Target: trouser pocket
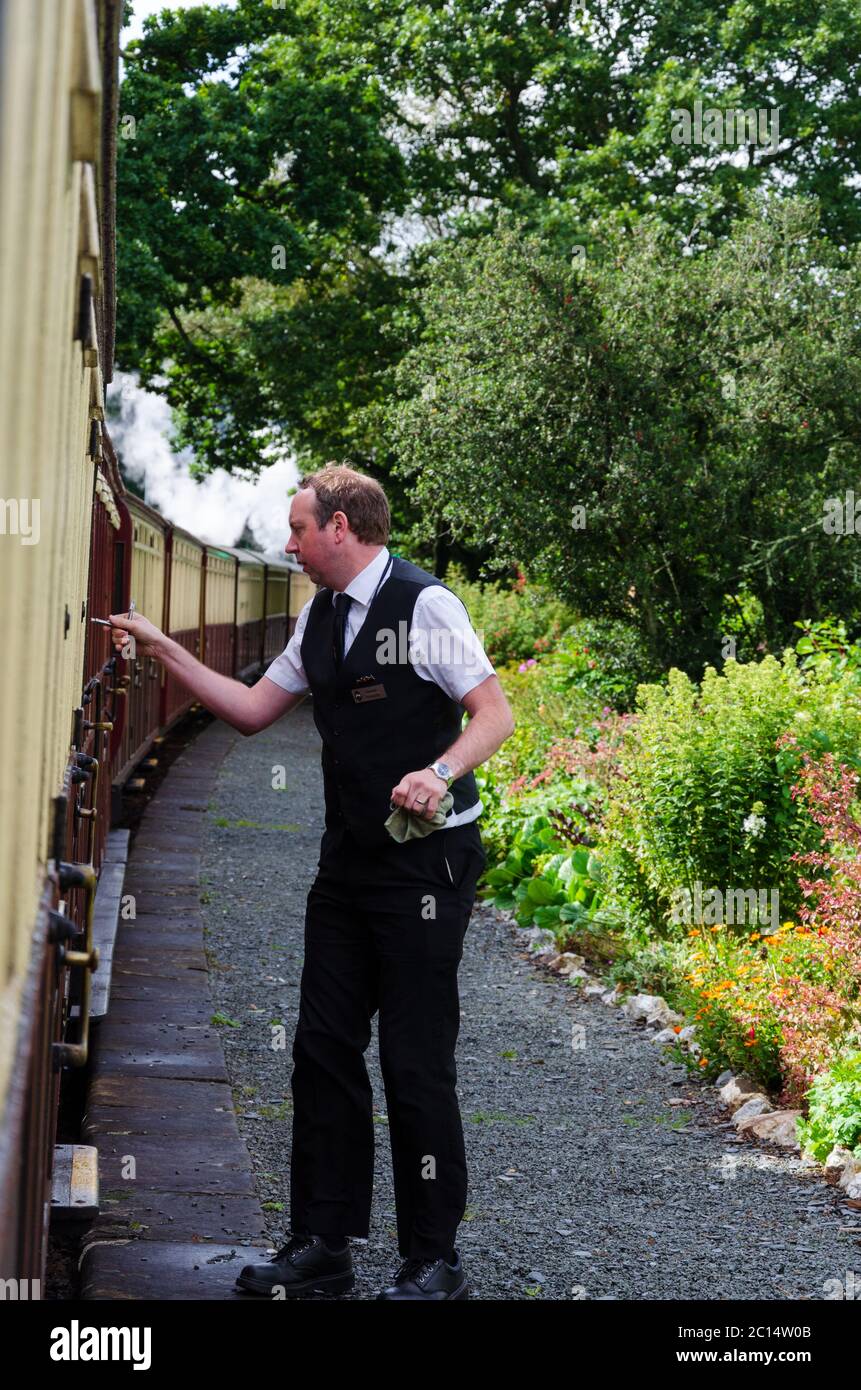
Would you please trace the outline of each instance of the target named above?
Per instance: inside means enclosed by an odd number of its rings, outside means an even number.
[[[456,884],[452,873],[451,866],[449,861],[448,854],[444,851],[444,861],[447,872],[452,885]]]
[[[435,832],[443,842],[440,848],[440,862],[443,880],[456,891],[473,891],[487,861],[478,833],[467,826],[461,835],[458,828],[448,831]]]

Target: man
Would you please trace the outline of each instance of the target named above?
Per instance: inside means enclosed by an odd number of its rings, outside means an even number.
[[[349,1236],[368,1236],[372,1192],[374,1141],[371,1088],[364,1060],[373,1014],[379,1010],[380,1061],[386,1093],[401,1265],[381,1299],[439,1300],[468,1297],[468,1285],[454,1241],[466,1204],[467,1177],[463,1133],[456,1092],[455,1046],[460,1022],[457,973],[478,879],[486,861],[476,820],[482,810],[473,773],[514,730],[509,704],[459,600],[432,575],[388,552],[390,510],[381,485],[347,466],[331,465],[304,480],[291,505],[287,550],[321,588],[303,609],[285,650],[252,688],[206,668],[142,617],[111,617],[117,648],[133,634],[137,652],[153,654],[214,713],[248,736],[268,726],[312,692],[315,723],[321,736],[326,813],[319,864],[307,903],[304,958],[291,1080],[294,1108],[291,1166],[291,1239],[268,1263],[244,1267],[236,1283],[252,1293],[347,1292],[354,1284]],[[396,841],[384,825],[395,807],[415,833]],[[453,800],[444,825],[427,829],[448,790]]]

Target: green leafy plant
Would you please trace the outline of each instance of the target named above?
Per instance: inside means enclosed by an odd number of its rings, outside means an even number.
[[[521,882],[532,878],[539,857],[559,850],[562,846],[548,817],[540,814],[531,816],[521,823],[515,831],[504,859],[483,876],[483,895],[491,901],[492,905],[502,910],[512,910],[517,904],[515,889]]]
[[[599,905],[602,876],[600,864],[596,856],[587,848],[579,848],[567,853],[556,853],[542,863],[539,871],[530,879],[517,885],[514,895],[517,904],[515,914],[520,925],[534,925],[552,930],[581,923]]]
[[[573,616],[572,610],[548,590],[527,582],[521,572],[513,586],[506,587],[497,581],[481,583],[469,580],[461,566],[451,562],[446,570],[445,581],[466,606],[473,627],[483,636],[485,649],[494,666],[533,658],[553,646]]]
[[[796,651],[801,656],[801,668],[832,672],[836,677],[849,673],[861,680],[861,643],[849,639],[845,623],[832,617],[819,622],[805,621],[794,624],[802,633],[796,643]]]
[[[804,1150],[819,1161],[824,1161],[834,1146],[840,1145],[852,1151],[861,1159],[861,1052],[856,1052],[833,1062],[827,1070],[815,1078],[807,1093],[808,1116],[799,1119],[797,1123],[798,1138]]]
[[[504,860],[485,875],[484,883],[487,896],[494,907],[513,911],[519,926],[535,925],[553,930],[563,925],[577,923],[597,907],[600,897],[602,873],[598,859],[588,848],[560,849],[558,832],[547,816],[538,815],[529,818],[518,831]]]
[[[638,684],[658,678],[660,672],[635,626],[620,621],[580,619],[565,632],[554,649],[541,659],[543,671],[549,687],[566,693],[577,687],[593,696],[598,703],[616,710],[630,710],[634,704]]]
[[[708,666],[700,686],[679,670],[670,670],[666,684],[641,686],[639,696],[640,717],[628,728],[621,763],[622,775],[607,820],[608,863],[619,895],[656,930],[671,923],[678,890],[733,887],[778,892],[781,916],[790,915],[800,900],[797,870],[789,857],[795,852],[816,848],[822,835],[807,810],[791,796],[804,751],[832,752],[842,761],[857,768],[861,743],[861,702],[853,679],[817,669],[801,672],[795,652],[788,648],[780,662],[770,655],[755,663],[726,662],[722,675]],[[789,731],[797,735],[794,744],[778,746],[778,738]]]

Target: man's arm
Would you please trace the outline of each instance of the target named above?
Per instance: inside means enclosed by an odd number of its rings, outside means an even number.
[[[468,723],[453,744],[438,758],[449,765],[455,778],[472,770],[487,760],[515,730],[515,723],[511,709],[497,676],[491,675],[460,698],[470,717]],[[441,778],[428,768],[407,774],[393,790],[392,799],[395,804],[432,819],[447,788]]]
[[[491,675],[464,695],[461,701],[470,717],[464,729],[448,750],[438,759],[449,765],[455,778],[462,776],[485,762],[515,730],[515,723],[510,706],[497,676]]]
[[[164,634],[141,614],[132,618],[116,615],[110,616],[114,646],[120,653],[128,643],[128,636],[133,637],[135,656],[150,656],[160,661],[170,673],[177,677],[206,708],[246,736],[259,732],[301,702],[307,692],[287,690],[265,676],[252,687],[208,668],[184,648]]]

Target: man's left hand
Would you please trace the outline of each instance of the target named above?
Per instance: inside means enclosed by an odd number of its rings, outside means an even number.
[[[433,818],[447,789],[447,783],[428,768],[406,774],[392,790],[391,799],[395,806],[402,806],[408,811],[429,819]]]

